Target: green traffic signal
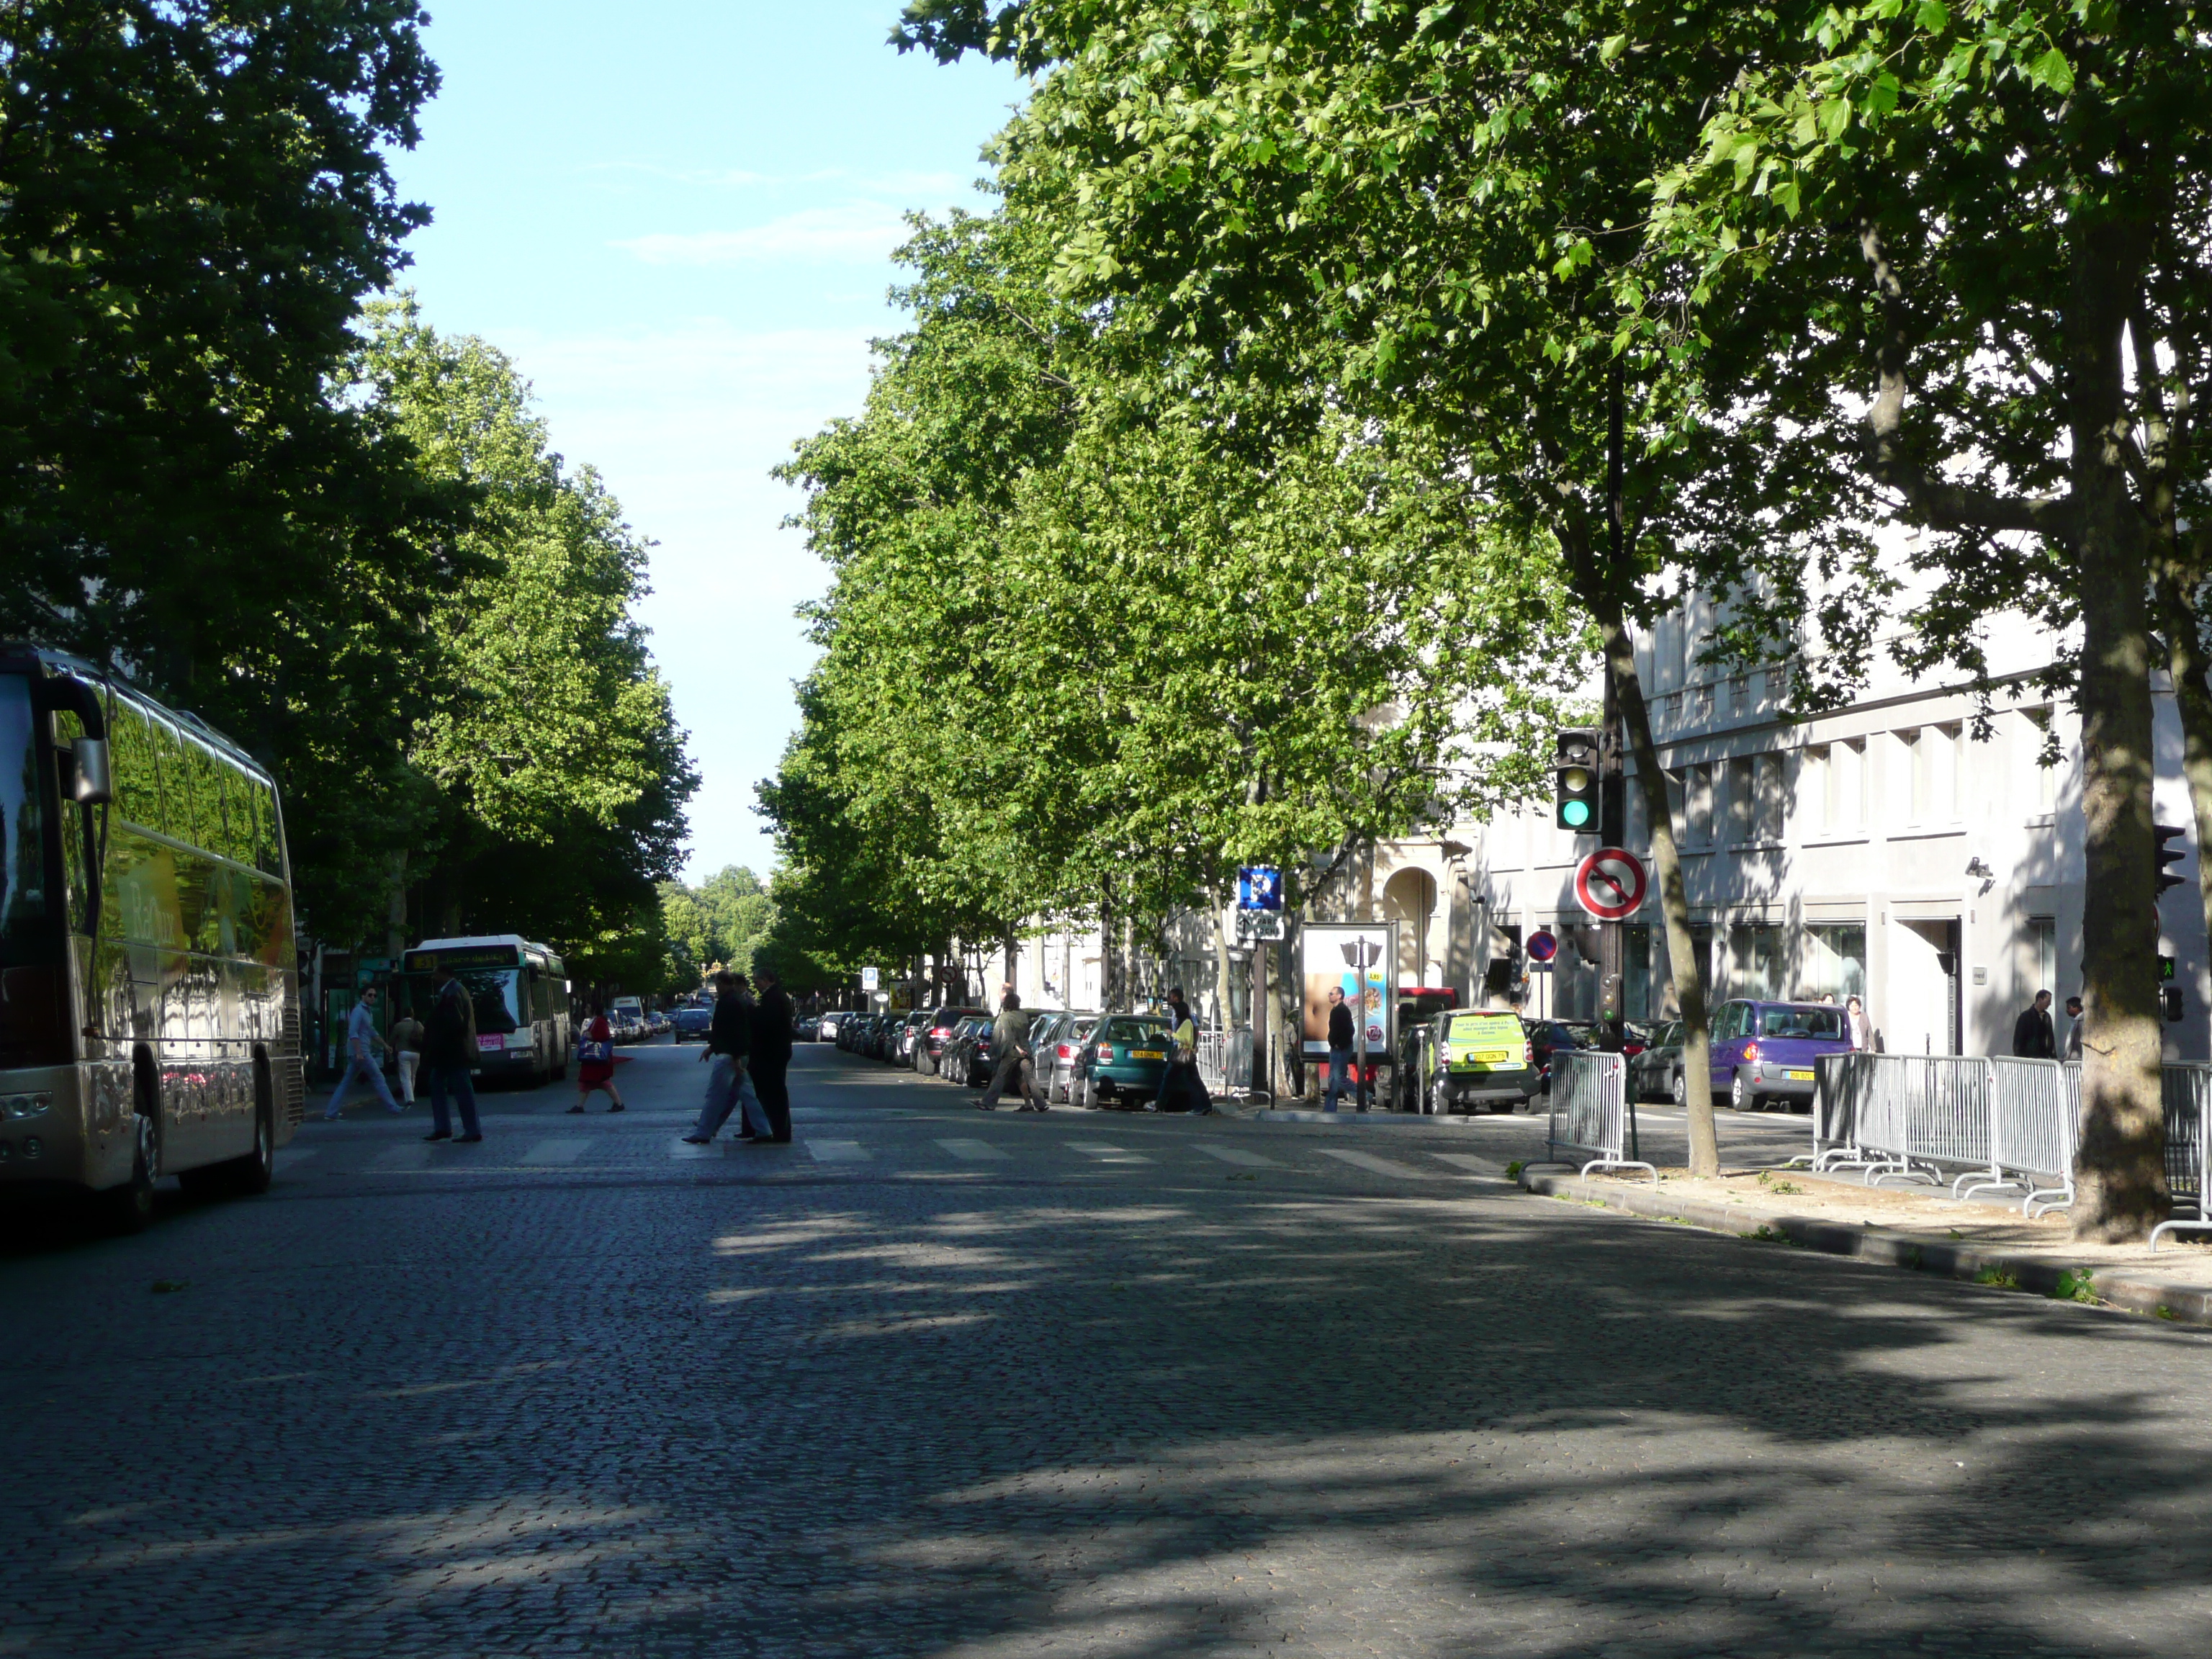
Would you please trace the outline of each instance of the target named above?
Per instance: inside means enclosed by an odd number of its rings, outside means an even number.
[[[1596,833],[1601,781],[1599,733],[1593,730],[1584,728],[1563,730],[1556,734],[1553,770],[1555,787],[1555,824],[1578,835]]]
[[[1588,824],[1591,817],[1591,810],[1588,802],[1579,799],[1569,799],[1560,804],[1559,818],[1566,827],[1579,829]]]

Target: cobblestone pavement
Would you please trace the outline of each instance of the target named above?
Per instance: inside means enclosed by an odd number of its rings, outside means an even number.
[[[820,1048],[798,1058],[799,1146],[696,1151],[678,1143],[704,1068],[665,1046],[633,1050],[628,1115],[567,1117],[560,1091],[490,1097],[483,1146],[424,1147],[419,1115],[307,1127],[264,1200],[170,1206],[143,1238],[56,1241],[20,1221],[0,1246],[0,1656],[477,1655],[1488,1655],[1680,1659],[1711,1655],[2201,1653],[2212,1596],[2212,1342],[2196,1333],[1528,1198],[1492,1173],[1541,1129],[1522,1118],[1355,1130],[1081,1113],[980,1115],[952,1089]],[[1781,1122],[1729,1125],[1731,1139],[1795,1131]]]

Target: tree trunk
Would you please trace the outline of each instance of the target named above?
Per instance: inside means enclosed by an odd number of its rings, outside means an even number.
[[[2139,1241],[2171,1212],[2164,1165],[2152,791],[2154,774],[2146,535],[2129,493],[2122,443],[2127,423],[2121,344],[2133,272],[2123,269],[2120,228],[2085,218],[2077,226],[2069,300],[2068,384],[2075,547],[2083,630],[2078,699],[2083,723],[2085,1041],[2081,1121],[2072,1221],[2075,1238],[2100,1242]]]
[[[1721,1171],[1711,1084],[1709,1022],[1705,990],[1692,933],[1665,772],[1661,769],[1635,660],[1632,639],[1619,604],[1602,592],[1589,605],[1597,622],[1618,697],[1651,832],[1651,846],[1668,945],[1669,967],[1685,1030],[1682,1064],[1686,1078],[1690,1174],[1715,1176]]]

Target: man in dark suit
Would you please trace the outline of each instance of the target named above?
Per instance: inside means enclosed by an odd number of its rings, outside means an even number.
[[[757,969],[762,990],[752,1011],[751,1061],[753,1081],[769,1122],[774,1144],[789,1144],[792,1139],[792,1120],[787,1073],[793,1050],[793,1007],[773,967]]]
[[[2053,1021],[2051,1014],[2051,994],[2047,990],[2038,991],[2031,1006],[2021,1014],[2015,1024],[2013,1051],[2015,1057],[2051,1059],[2057,1057]]]

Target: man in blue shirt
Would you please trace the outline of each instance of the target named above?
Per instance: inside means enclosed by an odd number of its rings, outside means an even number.
[[[373,1022],[378,991],[373,985],[362,990],[347,1022],[347,1068],[335,1089],[324,1116],[326,1121],[335,1121],[341,1116],[345,1096],[356,1077],[367,1079],[388,1110],[397,1115],[404,1109],[391,1093],[374,1054],[387,1047]]]

